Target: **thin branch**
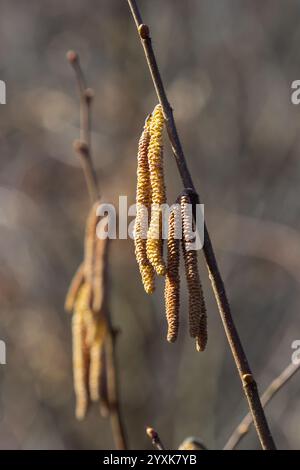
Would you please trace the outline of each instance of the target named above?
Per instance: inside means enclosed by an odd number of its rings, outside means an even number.
[[[147,436],[151,439],[153,447],[157,450],[165,450],[165,448],[157,432],[151,427],[147,427],[146,432]]]
[[[69,51],[67,54],[67,59],[73,68],[76,78],[80,101],[80,140],[74,142],[74,149],[79,154],[81,163],[85,177],[91,201],[94,202],[98,199],[99,195],[97,178],[92,159],[91,146],[91,106],[94,94],[92,88],[87,88],[85,78],[80,63],[79,57],[77,53],[73,51]]]
[[[86,81],[80,65],[79,57],[77,53],[73,51],[68,51],[67,58],[75,72],[80,98],[80,140],[75,141],[74,148],[80,157],[90,198],[92,203],[96,202],[99,198],[98,182],[96,172],[94,168],[91,150],[91,105],[93,94],[92,90],[86,87]],[[107,311],[108,327],[108,336],[105,342],[105,352],[107,371],[107,389],[109,408],[109,415],[114,442],[117,450],[127,450],[127,442],[125,430],[121,414],[119,399],[118,377],[116,356],[115,339],[116,334],[111,322],[111,315]]]
[[[261,401],[264,408],[275,396],[288,382],[300,368],[300,362],[297,364],[290,363],[281,373],[278,377],[273,380],[261,397]],[[245,436],[249,432],[251,425],[253,421],[250,413],[248,413],[243,419],[234,431],[228,440],[225,446],[224,445],[224,450],[234,450],[239,443]]]
[[[268,450],[276,448],[260,401],[258,390],[236,328],[232,316],[223,281],[218,266],[206,224],[204,225],[204,245],[203,250],[213,290],[217,303],[219,311],[231,350],[244,390],[262,448]],[[158,99],[162,107],[166,123],[167,130],[173,152],[181,178],[184,187],[192,190],[194,197],[193,196],[194,217],[196,214],[196,204],[199,203],[199,197],[195,189],[186,161],[177,130],[173,115],[173,111],[168,101],[153,49],[148,26],[144,24],[136,0],[127,0],[139,34]]]

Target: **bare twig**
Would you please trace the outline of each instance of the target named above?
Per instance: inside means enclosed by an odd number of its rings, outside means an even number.
[[[157,450],[165,450],[165,448],[161,441],[159,436],[157,432],[151,427],[147,427],[146,432],[147,436],[151,439],[153,447]]]
[[[300,368],[300,364],[295,364],[291,363],[284,369],[278,377],[273,380],[261,397],[261,401],[264,408],[287,383],[294,375]],[[249,432],[251,425],[253,421],[250,413],[248,413],[243,419],[234,431],[228,440],[225,446],[224,445],[224,450],[234,450],[239,443],[245,436]]]
[[[80,101],[80,140],[74,142],[74,148],[79,155],[81,163],[84,173],[90,197],[92,202],[98,199],[99,195],[97,178],[92,159],[91,152],[91,106],[94,93],[91,88],[87,88],[85,78],[80,63],[79,57],[77,53],[73,51],[69,51],[67,54],[67,58],[74,70],[77,82]]]
[[[91,152],[91,130],[90,132],[91,123],[90,110],[93,93],[91,89],[86,87],[86,81],[80,65],[78,54],[72,50],[67,53],[67,58],[74,69],[77,81],[80,99],[80,140],[75,141],[74,147],[81,158],[82,165],[90,198],[92,203],[96,202],[99,197],[98,184],[97,176],[94,167]],[[108,335],[105,341],[105,353],[107,377],[107,395],[109,410],[108,410],[114,442],[117,450],[127,450],[127,445],[126,435],[121,413],[119,401],[118,379],[115,342],[116,334],[111,322],[111,316],[107,305]],[[107,250],[108,244],[105,244]]]
[[[236,328],[232,316],[224,285],[217,263],[207,227],[205,224],[204,229],[204,245],[203,249],[209,274],[219,311],[231,350],[244,390],[262,448],[268,450],[276,448],[269,428],[259,396],[258,390]],[[199,203],[199,198],[192,180],[178,134],[173,114],[173,110],[168,101],[153,49],[148,25],[144,24],[136,0],[127,0],[139,34],[158,99],[162,107],[166,123],[167,130],[173,152],[184,187],[192,190],[193,195],[194,217],[196,214],[196,204]]]

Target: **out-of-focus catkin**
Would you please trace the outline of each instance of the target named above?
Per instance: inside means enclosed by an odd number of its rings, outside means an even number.
[[[139,141],[137,163],[137,184],[136,197],[137,211],[135,223],[135,253],[145,290],[149,295],[155,290],[154,280],[154,270],[149,261],[147,256],[146,245],[146,241],[149,218],[151,206],[151,189],[149,168],[148,153],[150,138],[150,133],[151,115],[146,120],[146,122],[142,134]]]
[[[73,354],[73,377],[76,400],[76,417],[80,420],[84,418],[87,410],[88,402],[87,380],[89,367],[89,360],[88,349],[85,340],[85,330],[83,318],[83,312],[81,309],[77,309],[75,304],[75,309],[72,321]],[[79,297],[80,299],[80,292]]]
[[[168,326],[167,340],[170,342],[175,342],[177,338],[179,325],[180,286],[179,266],[180,258],[180,242],[179,238],[176,238],[176,217],[179,211],[178,209],[174,208],[171,212],[169,218],[169,225],[167,249],[167,269],[165,281],[165,298],[166,314]]]
[[[166,273],[166,266],[163,257],[163,252],[162,227],[162,215],[160,207],[156,204],[153,204],[151,211],[151,220],[147,236],[147,241],[146,245],[147,249],[147,256],[151,264],[155,270],[158,275],[164,276]]]
[[[89,381],[89,386],[90,396],[92,401],[98,401],[100,397],[100,385],[102,372],[103,363],[102,358],[102,354],[107,328],[106,322],[103,316],[97,326],[96,337],[90,349],[90,358]]]
[[[151,188],[151,217],[150,224],[147,236],[147,242],[146,246],[147,252],[147,257],[158,275],[164,276],[166,272],[166,268],[163,256],[163,241],[161,232],[162,228],[161,205],[166,203],[166,193],[164,180],[163,161],[163,132],[164,118],[161,105],[157,105],[153,111],[150,129],[150,140],[148,152],[148,157]]]
[[[65,302],[65,310],[68,312],[72,312],[74,307],[75,302],[80,288],[84,282],[84,270],[83,263],[81,263],[74,275],[69,287],[66,297]]]
[[[181,208],[183,231],[182,245],[186,276],[189,294],[189,314],[190,336],[196,339],[196,347],[198,351],[202,351],[205,349],[207,342],[207,315],[203,292],[198,270],[197,250],[189,249],[189,245],[192,241],[193,225],[192,212],[187,208],[191,203],[189,196],[183,195],[181,198]]]

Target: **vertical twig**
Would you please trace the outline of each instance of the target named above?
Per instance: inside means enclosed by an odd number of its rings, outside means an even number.
[[[91,107],[93,96],[93,90],[86,87],[86,82],[80,63],[79,57],[77,53],[73,51],[69,51],[67,54],[67,58],[74,70],[78,88],[80,103],[80,140],[74,142],[74,147],[79,155],[86,181],[90,197],[92,203],[96,201],[99,195],[97,178],[95,169],[92,161],[91,144]]]
[[[237,368],[253,419],[255,426],[262,448],[268,450],[275,449],[275,445],[269,428],[259,396],[258,390],[236,328],[232,316],[224,285],[217,263],[208,230],[205,223],[204,230],[204,245],[203,250],[213,290],[230,348]],[[199,197],[195,189],[186,161],[177,130],[173,115],[173,111],[168,101],[153,49],[148,25],[144,24],[136,0],[127,0],[139,34],[158,99],[163,109],[168,134],[174,155],[183,184],[185,188],[190,188],[194,195],[193,199],[194,215],[195,216],[196,203],[199,203]]]
[[[93,163],[91,151],[91,103],[93,96],[93,91],[86,87],[86,81],[80,65],[78,54],[72,50],[67,53],[67,58],[74,70],[77,82],[80,100],[80,140],[74,142],[74,147],[80,156],[83,169],[90,198],[92,203],[96,202],[99,197],[98,182],[96,172]],[[108,336],[105,342],[105,352],[107,376],[107,389],[109,409],[109,415],[114,442],[117,450],[127,450],[127,444],[126,435],[121,413],[119,398],[118,379],[115,340],[115,331],[112,325],[110,312],[107,307],[108,332]],[[107,250],[108,244],[105,245]]]
[[[267,388],[261,397],[261,401],[264,408],[275,396],[287,383],[294,375],[300,368],[300,361],[299,364],[295,364],[291,363],[283,370],[279,376],[275,378]],[[248,413],[233,432],[229,439],[224,447],[224,450],[234,450],[239,443],[245,436],[249,432],[251,425],[253,421],[250,413]]]

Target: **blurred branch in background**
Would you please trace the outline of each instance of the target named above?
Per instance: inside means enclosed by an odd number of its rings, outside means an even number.
[[[92,244],[96,244],[95,251],[90,258],[89,262],[91,262],[96,270],[98,261],[102,272],[98,272],[96,278],[96,271],[92,272],[90,282],[99,284],[91,294],[93,305],[95,305],[96,296],[95,292],[101,288],[105,291],[101,293],[98,307],[92,311],[93,315],[98,312],[103,315],[104,313],[107,323],[107,334],[104,339],[104,351],[105,367],[98,366],[100,376],[95,378],[98,383],[94,384],[96,388],[93,399],[97,401],[99,397],[98,386],[102,392],[103,386],[103,373],[106,373],[106,388],[108,404],[108,410],[114,442],[117,450],[125,450],[127,446],[125,431],[120,409],[118,383],[117,360],[116,356],[115,343],[117,332],[112,325],[108,296],[109,287],[107,278],[108,250],[108,240],[99,240],[93,241],[96,236],[96,225],[92,225],[92,233],[87,235],[92,237]],[[67,58],[69,62],[73,67],[77,80],[80,99],[80,140],[75,142],[74,147],[81,157],[83,169],[92,204],[96,204],[99,196],[97,176],[94,167],[91,152],[91,140],[90,136],[91,128],[91,103],[93,95],[93,91],[86,87],[86,81],[80,65],[78,54],[70,50],[67,54]],[[102,348],[100,350],[96,349],[97,359],[100,365],[103,358],[103,353]]]
[[[264,408],[275,396],[288,382],[300,368],[300,362],[297,364],[290,363],[278,377],[273,380],[261,397],[261,401]],[[243,419],[238,426],[234,431],[224,447],[224,450],[234,450],[240,442],[250,430],[251,425],[253,421],[252,417],[249,412]]]
[[[218,266],[208,230],[205,223],[204,228],[204,244],[203,249],[212,286],[224,327],[232,353],[242,384],[254,422],[257,434],[263,449],[267,450],[276,449],[275,444],[267,422],[259,396],[257,385],[255,381],[233,320],[224,284]],[[166,123],[167,129],[173,152],[184,187],[191,189],[194,195],[193,200],[193,206],[195,207],[199,200],[185,157],[178,134],[173,114],[173,110],[169,103],[157,63],[153,48],[148,25],[143,23],[142,17],[136,1],[134,0],[128,0],[129,5],[144,51],[158,99],[162,107]]]

